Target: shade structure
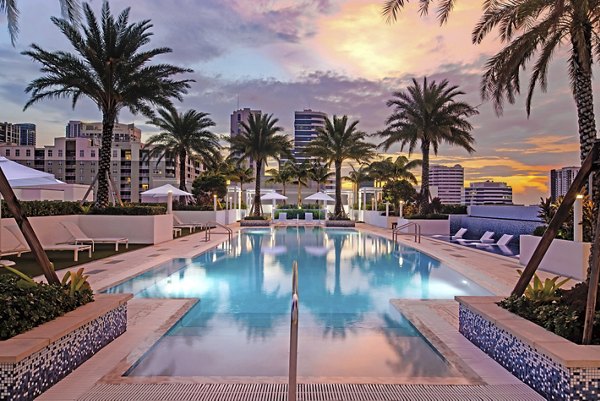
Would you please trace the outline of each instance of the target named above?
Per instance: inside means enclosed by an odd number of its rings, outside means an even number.
[[[266,194],[261,196],[261,200],[272,200],[271,219],[274,219],[274,215],[275,205],[276,200],[286,200],[289,198],[276,192],[270,192]]]
[[[11,187],[15,188],[50,185],[65,184],[61,181],[57,180],[53,174],[47,173],[33,169],[0,156],[0,166]]]
[[[327,220],[327,210],[326,206],[328,201],[334,202],[336,200],[334,199],[328,195],[322,192],[318,192],[316,193],[311,195],[305,198],[305,200],[322,201],[324,202],[325,208],[325,220]],[[319,218],[320,220],[320,215]]]
[[[165,185],[151,189],[140,194],[142,198],[142,202],[153,203],[162,203],[166,202],[170,191],[173,195],[173,196],[178,198],[182,196],[192,197],[193,194],[179,189],[174,186],[170,184],[165,184]]]

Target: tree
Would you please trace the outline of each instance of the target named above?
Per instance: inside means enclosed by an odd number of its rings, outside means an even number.
[[[400,155],[394,160],[391,156],[382,160],[373,162],[369,165],[368,170],[369,176],[375,180],[384,181],[389,181],[406,180],[416,185],[417,180],[413,173],[409,170],[411,170],[422,165],[421,160],[415,160],[411,161],[405,156]]]
[[[368,166],[360,166],[357,170],[352,164],[351,167],[352,171],[350,171],[348,176],[343,177],[352,183],[353,188],[354,202],[358,202],[360,184],[368,180],[369,176]]]
[[[282,184],[283,195],[286,196],[286,188],[287,184],[291,182],[293,178],[293,173],[291,164],[293,162],[288,161],[278,169],[270,169],[266,171],[270,176],[266,181],[268,183]]]
[[[374,145],[365,141],[366,133],[359,131],[357,127],[359,122],[357,119],[348,125],[348,116],[338,117],[334,115],[332,119],[326,119],[325,126],[317,128],[317,135],[308,145],[305,149],[307,154],[318,158],[325,162],[329,165],[333,164],[335,171],[335,204],[334,213],[335,217],[340,218],[344,217],[345,215],[342,205],[341,190],[342,181],[341,170],[343,162],[347,160],[353,160],[359,163],[364,162],[368,162],[374,155]]]
[[[431,150],[437,155],[440,144],[444,143],[461,147],[470,153],[474,152],[473,144],[474,140],[470,133],[473,128],[467,118],[479,113],[476,109],[465,102],[456,101],[456,97],[465,94],[455,86],[449,86],[448,80],[444,80],[439,84],[434,81],[430,83],[424,78],[422,87],[414,78],[413,84],[404,91],[394,92],[394,98],[387,102],[388,107],[393,107],[393,112],[386,122],[387,127],[380,135],[386,139],[379,145],[387,151],[393,144],[400,143],[402,151],[407,146],[409,157],[413,152],[419,143],[422,152],[421,201],[419,206],[422,213],[425,208],[430,197],[429,186],[429,160]]]
[[[384,3],[382,12],[389,23],[396,21],[400,12],[405,7],[403,6],[410,1],[406,0],[386,0]],[[437,10],[437,17],[440,23],[441,24],[446,23],[450,13],[454,7],[455,3],[455,0],[441,0]],[[419,13],[422,17],[428,14],[430,3],[431,5],[432,0],[419,0],[420,7],[419,8]]]
[[[317,184],[317,191],[321,191],[322,185],[330,179],[334,174],[327,165],[318,162],[314,162],[310,167],[309,172],[309,178]]]
[[[289,166],[292,176],[294,180],[293,183],[297,185],[297,204],[300,208],[302,201],[302,195],[301,191],[303,186],[305,187],[308,185],[308,181],[310,177],[310,166],[308,162],[304,161],[302,163],[298,163],[290,162]]]
[[[0,12],[6,13],[8,29],[12,45],[14,46],[19,32],[18,22],[19,12],[17,5],[17,0],[0,0]],[[76,0],[59,0],[60,7],[64,18],[66,18],[72,21],[78,21],[80,12],[79,2]]]
[[[134,114],[140,113],[150,118],[154,117],[152,106],[172,107],[171,98],[182,100],[182,94],[187,93],[191,80],[174,80],[174,75],[193,71],[164,63],[152,65],[148,64],[154,57],[171,52],[169,48],[142,49],[150,42],[152,24],[147,20],[129,24],[129,7],[115,18],[112,14],[109,5],[105,0],[102,7],[100,22],[87,2],[82,5],[86,24],[53,17],[52,21],[68,39],[76,53],[60,51],[49,52],[34,44],[24,54],[41,64],[43,76],[32,81],[25,89],[31,96],[24,109],[28,108],[39,101],[48,98],[71,98],[73,108],[82,96],[90,98],[102,112],[103,129],[98,174],[98,188],[96,192],[96,205],[103,208],[109,204],[108,179],[110,168],[114,123],[120,111],[125,108]]]
[[[212,205],[212,199],[215,194],[219,200],[227,195],[227,183],[226,179],[223,175],[210,172],[202,172],[194,181],[192,185],[192,192],[197,198],[199,204],[207,206]]]
[[[207,128],[215,126],[213,120],[208,117],[208,113],[198,112],[194,110],[189,110],[182,114],[173,109],[161,109],[157,111],[159,116],[147,122],[160,128],[162,132],[149,138],[146,144],[150,149],[147,158],[157,157],[157,164],[166,156],[173,155],[178,158],[179,168],[179,189],[186,191],[186,160],[198,161],[204,165],[214,166],[220,158],[220,147],[217,136]]]
[[[393,204],[395,211],[399,211],[400,207],[400,202],[402,201],[406,203],[410,202],[414,200],[417,193],[413,186],[407,179],[403,179],[399,180],[388,181],[383,187],[383,199]]]
[[[243,192],[243,187],[244,183],[249,183],[254,181],[254,170],[250,167],[246,167],[239,165],[235,165],[228,173],[229,179],[240,184],[240,192]]]
[[[269,114],[259,115],[250,114],[247,122],[241,122],[242,132],[238,135],[227,139],[231,146],[230,151],[234,154],[239,155],[238,163],[248,160],[253,160],[255,164],[255,194],[251,210],[251,214],[255,216],[261,216],[262,210],[260,195],[262,167],[270,156],[278,161],[281,156],[292,158],[291,150],[292,146],[290,139],[285,135],[280,133],[284,129],[277,125],[278,119]]]

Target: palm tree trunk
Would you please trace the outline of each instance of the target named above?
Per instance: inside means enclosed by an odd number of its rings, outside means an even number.
[[[334,215],[337,217],[343,217],[344,213],[342,206],[341,187],[341,170],[342,162],[336,160],[335,163],[335,200]]]
[[[301,193],[301,188],[302,184],[299,178],[298,181],[298,185],[297,192],[298,190],[297,197],[297,204],[299,208],[301,205],[302,200]]]
[[[283,195],[286,196],[286,182],[282,182],[283,191]]]
[[[420,194],[421,196],[419,208],[421,214],[425,214],[429,200],[430,196],[429,185],[429,161],[430,143],[427,141],[423,141],[421,145],[422,151],[422,168],[421,189]]]
[[[103,113],[103,128],[99,158],[98,181],[98,188],[96,198],[96,207],[105,208],[109,205],[109,191],[108,174],[110,174],[111,155],[114,123],[116,113],[111,111]]]
[[[187,191],[186,186],[186,156],[187,156],[185,151],[181,151],[179,154],[180,175],[179,180],[179,189],[184,190],[182,191]]]
[[[262,216],[262,207],[261,203],[260,194],[261,184],[260,179],[262,167],[262,160],[256,160],[256,171],[255,192],[252,214],[255,216]]]

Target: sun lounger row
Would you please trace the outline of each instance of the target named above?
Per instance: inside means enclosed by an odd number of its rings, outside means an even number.
[[[503,234],[499,240],[496,243],[493,238],[496,233],[491,231],[486,231],[479,240],[468,240],[463,238],[467,231],[467,228],[461,228],[453,235],[448,236],[440,235],[433,235],[433,237],[438,238],[448,238],[452,241],[459,243],[463,245],[470,245],[484,248],[493,246],[506,247],[510,241],[515,237],[509,234]]]
[[[280,212],[277,219],[273,220],[276,225],[311,225],[322,224],[322,221],[318,220],[314,220],[313,213],[309,212],[305,212],[304,220],[300,220],[299,218],[288,220],[286,212]]]

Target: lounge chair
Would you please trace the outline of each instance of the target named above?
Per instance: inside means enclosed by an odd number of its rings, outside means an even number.
[[[287,217],[287,213],[285,212],[280,212],[277,219],[274,220],[275,223],[280,224],[285,224],[288,222]]]
[[[495,233],[491,231],[486,231],[479,240],[470,240],[460,239],[454,240],[457,242],[461,244],[466,244],[485,243],[492,243],[494,242],[493,237]]]
[[[474,243],[473,245],[477,246],[478,247],[484,247],[503,246],[507,246],[509,242],[513,239],[514,236],[512,235],[507,234],[503,234],[499,240],[495,243]]]
[[[437,234],[432,236],[432,237],[437,238],[448,238],[451,240],[456,240],[463,239],[464,234],[468,231],[466,228],[461,228],[453,235],[439,235]]]
[[[0,257],[12,255],[17,255],[17,257],[20,257],[22,253],[26,253],[30,251],[29,247],[23,245],[23,243],[16,238],[13,233],[6,228],[7,227],[2,227],[1,238],[0,253]]]
[[[92,251],[95,251],[95,243],[115,243],[115,251],[119,251],[119,244],[125,244],[127,250],[128,246],[128,238],[124,237],[91,237],[83,232],[78,225],[72,222],[62,222],[61,225],[65,227],[65,228],[73,238],[75,244],[80,244],[90,243],[92,247]]]
[[[189,229],[190,234],[191,233],[193,232],[197,229],[195,228],[200,228],[204,226],[204,224],[200,223],[183,223],[174,213],[173,215],[174,223],[173,227],[176,228],[184,229],[185,228]]]
[[[93,257],[92,256],[92,246],[83,244],[53,244],[44,242],[40,237],[40,241],[42,248],[46,251],[73,251],[74,255],[73,259],[76,263],[78,260],[78,253],[82,251],[88,251],[89,258]],[[30,251],[30,249],[26,241],[21,232],[17,226],[10,226],[6,228],[21,244],[22,247]]]

